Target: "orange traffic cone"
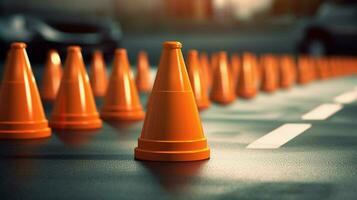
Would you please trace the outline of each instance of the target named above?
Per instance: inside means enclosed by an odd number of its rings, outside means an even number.
[[[254,54],[250,52],[246,52],[245,55],[250,59],[248,59],[252,66],[253,70],[253,80],[255,80],[255,84],[258,90],[259,87],[260,89],[261,83],[262,85],[263,69],[260,62],[258,60],[257,55]]]
[[[286,89],[290,88],[292,86],[293,82],[293,78],[294,74],[293,70],[295,67],[293,63],[293,62],[288,55],[284,55],[280,58],[279,73],[279,84],[281,88]]]
[[[323,57],[318,60],[319,69],[318,67],[319,71],[319,78],[322,80],[324,80],[328,78],[329,76],[328,65],[328,61],[326,57]]]
[[[106,68],[102,52],[98,50],[97,50],[93,52],[93,54],[90,72],[90,80],[91,86],[93,93],[93,95],[97,97],[101,97],[105,95],[107,87],[107,83],[108,81],[107,79]]]
[[[230,67],[232,76],[233,84],[234,88],[237,84],[237,82],[239,75],[241,65],[241,61],[239,55],[237,53],[233,53],[231,56],[230,63]]]
[[[212,85],[213,83],[213,75],[215,72],[215,70],[218,65],[219,60],[218,55],[219,53],[217,52],[215,52],[211,54],[210,63],[212,64],[210,65],[211,69],[210,69],[212,73],[211,78],[212,76]]]
[[[262,79],[261,87],[262,91],[268,92],[271,93],[277,90],[278,85],[278,81],[277,66],[278,64],[273,56],[269,54],[267,55],[262,56],[261,66],[262,68]]]
[[[203,52],[201,53],[200,54],[200,63],[202,67],[203,81],[206,93],[207,92],[210,90],[212,83],[212,74],[210,64],[209,62],[207,53]]]
[[[141,135],[138,140],[138,146],[135,150],[135,158],[141,160],[164,161],[188,161],[208,159],[210,156],[210,151],[207,145],[207,141],[203,132],[193,92],[191,88],[184,61],[181,51],[182,45],[178,42],[165,42],[163,45],[163,50],[153,90],[150,97],[150,101],[147,113]]]
[[[150,67],[147,53],[144,51],[140,51],[137,58],[137,69],[136,80],[136,84],[138,91],[146,93],[151,91],[152,87],[150,69]]]
[[[204,87],[204,83],[203,79],[204,79],[203,71],[201,63],[199,62],[198,51],[196,50],[190,50],[188,53],[187,69],[192,88],[194,93],[197,105],[199,109],[199,110],[203,110],[209,107],[210,106],[210,102],[207,93],[206,87]]]
[[[60,82],[62,75],[62,66],[61,62],[60,57],[57,51],[51,49],[48,53],[47,59],[42,78],[40,93],[41,96],[43,100],[48,101],[52,101],[56,98],[60,83]]]
[[[251,56],[252,55],[248,53],[244,53],[242,57],[242,63],[241,70],[239,74],[238,83],[236,90],[237,95],[243,98],[250,99],[255,97],[257,93],[257,77],[256,72],[257,74],[256,63],[255,58]]]
[[[58,94],[54,104],[54,108],[51,115],[50,124],[52,128],[60,129],[77,130],[96,129],[102,127],[102,123],[99,118],[91,88],[88,76],[85,69],[81,52],[81,48],[77,46],[69,46],[67,52],[67,56],[65,64],[65,67]]]
[[[214,74],[212,88],[210,95],[211,100],[218,103],[223,104],[228,104],[234,101],[236,97],[234,91],[233,83],[231,75],[231,71],[229,70],[228,65],[227,53],[222,51],[223,52],[219,52],[218,57],[218,65]]]
[[[299,56],[298,60],[297,71],[297,83],[300,84],[307,84],[310,80],[310,70],[309,68],[310,66],[308,58],[305,56]]]
[[[126,49],[117,49],[115,52],[113,68],[112,75],[111,75],[108,88],[107,93],[104,99],[104,104],[101,113],[101,118],[110,121],[136,121],[144,119],[144,114],[138,95],[138,93],[130,66]]]
[[[22,43],[13,43],[7,57],[5,65],[5,69],[0,92],[0,139],[29,139],[49,137],[51,135],[51,131],[48,125],[48,121],[46,120],[39,94],[27,55],[25,48],[26,48],[26,44]]]

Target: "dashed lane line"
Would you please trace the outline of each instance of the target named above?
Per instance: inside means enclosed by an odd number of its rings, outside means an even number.
[[[324,120],[331,116],[343,108],[344,107],[340,104],[322,104],[302,116],[302,119],[305,120]]]
[[[276,149],[280,147],[307,130],[311,127],[311,124],[307,123],[286,123],[265,135],[257,140],[256,140],[250,144],[245,148],[249,149]]]

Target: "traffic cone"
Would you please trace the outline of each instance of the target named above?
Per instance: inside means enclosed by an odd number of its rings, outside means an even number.
[[[57,129],[79,130],[96,129],[102,127],[102,123],[99,118],[91,88],[88,76],[85,69],[81,52],[81,48],[78,46],[69,46],[67,52],[67,56],[63,75],[57,97],[54,103],[54,107],[51,115],[50,124],[51,127]]]
[[[208,57],[207,53],[203,52],[201,52],[200,55],[200,63],[202,67],[203,81],[206,93],[207,92],[210,90],[212,83],[212,73]]]
[[[309,63],[309,61],[307,57],[305,56],[299,56],[298,60],[297,71],[297,83],[303,85],[308,83],[310,78]]]
[[[109,82],[107,93],[104,99],[104,103],[103,107],[101,111],[101,118],[105,120],[112,121],[138,121],[144,119],[144,114],[139,98],[138,93],[130,66],[126,49],[116,49],[114,59],[113,70]]]
[[[137,58],[137,72],[135,82],[136,80],[136,84],[138,91],[146,93],[150,92],[152,88],[151,77],[150,71],[150,67],[147,53],[144,51],[140,51]]]
[[[254,54],[249,52],[246,52],[245,55],[250,59],[248,59],[252,66],[253,70],[253,79],[255,83],[257,89],[260,88],[260,87],[262,83],[262,78],[263,70],[261,66],[261,64],[257,57],[258,56]]]
[[[228,104],[234,101],[236,97],[234,91],[233,83],[231,75],[231,71],[229,69],[228,64],[227,53],[222,51],[223,52],[219,52],[218,57],[218,61],[219,59],[213,78],[213,82],[210,97],[212,101],[222,104]]]
[[[328,76],[327,72],[328,73],[326,69],[327,69],[327,61],[325,57],[321,57],[317,59],[317,64],[318,72],[317,70],[318,78],[321,80],[325,80]]]
[[[218,65],[218,60],[219,62],[218,56],[218,52],[215,52],[211,54],[210,63],[212,64],[210,65],[211,69],[210,69],[212,73],[211,78],[212,76],[212,85],[213,83],[213,76],[215,72],[215,70]]]
[[[261,63],[262,73],[262,77],[261,90],[266,92],[271,93],[276,91],[278,87],[278,81],[277,66],[278,64],[273,56],[274,55],[266,54],[268,55],[264,55],[260,58],[262,59]]]
[[[289,57],[288,55],[282,55],[284,56],[280,57],[279,74],[279,84],[281,88],[286,89],[287,89],[291,87],[293,83],[293,69],[294,67],[293,62]]]
[[[257,93],[257,77],[256,72],[257,74],[256,63],[255,58],[251,56],[252,55],[248,53],[244,53],[242,57],[242,64],[240,74],[239,72],[238,84],[236,88],[236,94],[241,97],[246,99],[250,99],[255,97]]]
[[[317,77],[316,72],[317,72],[316,59],[313,57],[309,56],[308,58],[308,62],[309,68],[308,66],[309,77],[308,75],[309,79],[308,77],[309,82],[316,80]]]
[[[164,161],[188,161],[209,159],[210,155],[210,151],[207,145],[207,141],[204,135],[199,116],[193,92],[190,83],[181,51],[182,46],[181,43],[172,41],[163,43],[163,49],[153,90],[150,97],[150,101],[147,113],[141,134],[138,140],[138,146],[135,150],[135,158],[139,160]]]
[[[97,97],[101,97],[105,95],[107,87],[107,83],[108,81],[107,79],[106,68],[102,52],[98,50],[97,50],[93,52],[92,62],[91,63],[90,74],[89,74],[91,86],[93,93],[93,95]]]
[[[38,89],[32,71],[26,51],[26,43],[12,43],[5,65],[5,69],[1,86],[0,95],[0,139],[27,139],[42,138],[51,136],[51,130],[48,126],[48,121],[46,120]]]
[[[292,81],[291,79],[291,85],[294,85],[297,81],[297,76],[298,78],[297,71],[297,65],[295,57],[291,55],[287,55],[287,59],[289,60],[290,66],[290,70],[292,75],[291,77]]]
[[[233,84],[234,88],[237,84],[237,82],[239,75],[241,65],[241,61],[239,55],[237,53],[233,53],[231,56],[230,63],[230,68],[232,76]]]
[[[42,77],[40,93],[42,99],[46,101],[53,101],[56,97],[59,87],[62,75],[62,66],[61,62],[60,57],[57,51],[53,50],[49,50],[46,63]]]
[[[204,81],[203,69],[201,63],[199,62],[198,51],[196,50],[190,50],[188,53],[187,69],[192,89],[195,96],[196,102],[199,110],[202,110],[206,109],[210,106],[210,102],[208,97],[206,88],[204,85]]]

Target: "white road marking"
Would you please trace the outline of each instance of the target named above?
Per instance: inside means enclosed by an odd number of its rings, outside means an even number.
[[[355,91],[348,91],[350,92],[346,92],[340,95],[335,97],[334,100],[337,103],[346,104],[351,103],[357,99],[357,92]]]
[[[319,106],[310,111],[302,116],[302,119],[305,120],[324,120],[331,116],[335,113],[342,109],[343,106],[339,104],[323,104]]]
[[[311,124],[307,123],[288,123],[281,126],[274,130],[248,145],[246,148],[251,149],[276,149],[280,147],[300,134],[301,134],[312,126]]]

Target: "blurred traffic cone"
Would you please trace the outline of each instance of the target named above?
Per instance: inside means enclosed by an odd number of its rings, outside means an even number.
[[[214,74],[213,79],[212,89],[211,90],[210,97],[212,101],[222,104],[228,104],[234,101],[236,97],[234,91],[233,83],[232,81],[231,72],[228,67],[228,64],[227,53],[222,51],[223,52],[219,52],[218,57],[218,65]]]
[[[297,65],[296,60],[294,56],[288,55],[287,57],[291,66],[290,70],[291,70],[292,75],[291,79],[292,78],[291,82],[293,82],[290,84],[294,85],[297,81],[297,76],[298,78],[297,71]]]
[[[107,79],[106,68],[102,52],[98,50],[97,50],[93,52],[93,54],[90,72],[90,80],[91,86],[93,93],[93,95],[97,97],[101,97],[105,95],[107,87],[107,83],[108,81]]]
[[[237,84],[237,82],[239,75],[241,65],[241,61],[239,55],[237,53],[233,53],[231,56],[230,63],[230,70],[231,70],[233,86],[235,87]]]
[[[203,52],[201,53],[200,54],[200,62],[202,70],[203,77],[203,81],[206,93],[207,92],[210,90],[212,83],[212,74],[210,64],[209,62],[207,53]]]
[[[157,74],[152,93],[151,93],[149,106],[140,138],[138,140],[138,146],[135,150],[135,158],[141,160],[164,161],[188,161],[208,159],[210,156],[210,151],[207,145],[207,141],[203,132],[193,92],[191,88],[184,61],[181,51],[182,45],[178,42],[165,42],[163,45],[163,50]]]
[[[151,91],[152,87],[150,69],[150,67],[147,53],[144,51],[140,51],[137,58],[137,72],[135,82],[136,80],[136,84],[138,91],[146,93]]]
[[[321,71],[322,69],[321,75],[321,79],[324,79],[322,80],[328,79],[330,75],[329,66],[328,59],[327,57],[323,57],[322,59],[321,57]]]
[[[262,79],[261,87],[262,91],[268,92],[270,93],[276,91],[278,87],[278,81],[277,66],[278,64],[273,56],[273,55],[268,54],[261,57],[262,61],[261,63],[262,73]]]
[[[213,76],[215,72],[215,70],[218,65],[219,57],[218,59],[218,55],[219,53],[217,52],[215,52],[211,54],[210,63],[212,64],[210,65],[211,69],[210,69],[212,73],[211,78],[212,76],[212,85],[213,83]]]
[[[245,53],[245,54],[247,58],[248,56],[253,69],[253,79],[255,82],[256,88],[259,89],[262,83],[262,79],[263,69],[260,62],[258,60],[257,56],[255,54],[249,52]]]
[[[46,120],[39,94],[25,48],[26,48],[26,43],[12,43],[7,58],[0,93],[0,139],[29,139],[49,137],[51,134],[51,130],[48,126],[48,121]]]
[[[126,49],[116,49],[114,59],[113,70],[109,82],[108,90],[104,99],[104,103],[103,107],[101,111],[101,118],[110,121],[136,121],[144,119],[144,114],[138,95],[138,93],[130,66]]]
[[[310,56],[308,57],[309,67],[309,82],[313,81],[317,79],[317,71],[316,58]]]
[[[60,57],[57,51],[51,49],[48,53],[46,64],[43,72],[41,85],[40,94],[43,100],[48,101],[52,101],[56,98],[60,83],[62,75],[62,67]]]
[[[191,50],[188,52],[187,69],[192,89],[194,93],[197,105],[199,110],[203,110],[209,107],[210,106],[210,102],[207,93],[206,87],[204,87],[204,83],[203,79],[204,79],[203,71],[201,63],[199,62],[198,51],[196,50]]]
[[[257,75],[254,73],[258,73],[257,72],[254,59],[249,53],[244,53],[242,57],[242,63],[241,70],[239,74],[238,83],[236,90],[237,95],[243,98],[250,99],[255,97],[257,93]]]
[[[60,129],[77,130],[96,129],[102,127],[102,123],[99,118],[91,88],[88,76],[85,69],[81,52],[81,48],[77,46],[69,46],[67,52],[67,56],[65,64],[65,67],[58,94],[54,104],[54,108],[51,115],[50,124],[51,128]]]
[[[279,73],[279,84],[281,88],[285,89],[290,88],[293,83],[293,70],[294,66],[291,59],[290,59],[288,55],[284,55],[280,58]]]
[[[305,56],[299,56],[298,60],[297,71],[297,83],[300,84],[307,84],[309,82],[310,76],[309,61],[307,57]]]

